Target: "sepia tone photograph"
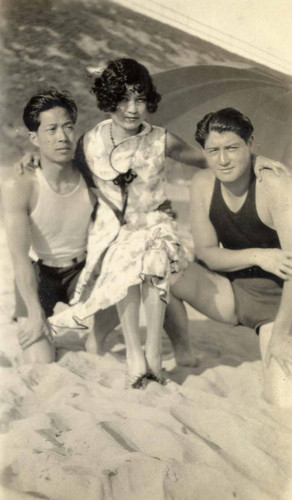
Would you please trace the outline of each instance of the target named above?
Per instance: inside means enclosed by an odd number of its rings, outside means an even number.
[[[207,0],[2,0],[0,4],[1,46],[0,291],[0,500],[292,500],[292,111],[291,2],[287,0]]]

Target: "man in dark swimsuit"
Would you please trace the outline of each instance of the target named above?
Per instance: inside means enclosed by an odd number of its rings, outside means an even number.
[[[249,119],[236,110],[227,108],[217,112],[208,114],[197,125],[196,138],[204,150],[209,169],[197,173],[192,180],[190,210],[197,261],[191,264],[172,288],[173,295],[168,311],[168,325],[173,324],[173,330],[187,327],[186,313],[182,300],[210,318],[231,324],[242,324],[256,329],[260,336],[261,355],[264,362],[264,395],[269,401],[283,406],[292,405],[292,245],[292,177],[284,174],[277,176],[269,170],[264,171],[261,183],[254,178],[251,152],[253,127]]]

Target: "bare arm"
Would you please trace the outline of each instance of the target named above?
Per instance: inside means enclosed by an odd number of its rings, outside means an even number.
[[[274,321],[272,333],[266,356],[266,364],[268,366],[273,356],[288,377],[292,372],[292,317],[291,313],[292,295],[292,280],[291,278],[284,283],[282,298],[278,313]],[[282,248],[286,251],[292,251],[292,178],[281,176],[268,185],[266,192],[270,213],[274,223],[274,227],[278,234]]]
[[[270,211],[273,219],[274,225],[280,240],[281,246],[284,250],[291,251],[292,249],[292,179],[282,177],[277,180],[277,185],[270,191],[272,194],[270,206]],[[283,293],[281,304],[275,323],[275,330],[283,329],[292,333],[292,318],[291,314],[292,294],[292,280],[290,279],[285,283]]]
[[[255,248],[239,250],[231,250],[220,247],[215,229],[209,218],[209,211],[215,178],[209,170],[205,172],[200,172],[194,176],[191,187],[190,208],[190,217],[196,252],[197,257],[204,262],[211,270],[225,272],[231,272],[247,268],[256,265],[267,271],[275,274],[283,279],[287,279],[287,273],[292,275],[292,263],[290,259],[290,254],[286,255],[281,249],[269,249]]]
[[[30,241],[30,232],[28,214],[28,204],[32,191],[32,184],[29,179],[29,175],[9,179],[2,187],[2,196],[4,211],[4,217],[7,234],[8,244],[11,254],[14,268],[15,278],[18,288],[27,308],[28,314],[28,318],[24,329],[24,333],[20,339],[22,347],[27,347],[44,335],[49,333],[49,328],[40,303],[38,295],[38,287],[34,271],[29,257]]]
[[[202,149],[193,146],[189,144],[178,136],[167,131],[166,134],[166,156],[171,158],[176,161],[192,166],[200,168],[206,168],[205,156]]]

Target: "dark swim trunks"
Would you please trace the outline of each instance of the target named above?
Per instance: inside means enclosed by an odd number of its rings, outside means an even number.
[[[235,301],[235,308],[238,319],[241,324],[255,329],[257,334],[261,325],[268,323],[273,322],[277,314],[280,305],[282,293],[282,286],[273,280],[264,278],[237,278],[230,282],[234,291]]]
[[[59,268],[47,266],[39,262],[34,262],[33,264],[38,283],[38,293],[42,307],[47,318],[53,314],[53,310],[57,302],[63,302],[68,304],[73,295],[79,276],[86,262],[84,261],[65,268]],[[15,299],[16,303],[14,317],[27,317],[27,311],[26,306],[20,294],[16,285],[15,286]]]
[[[215,273],[227,278],[230,282],[234,293],[235,301],[235,309],[236,315],[240,324],[255,329],[258,334],[260,326],[267,323],[273,322],[277,314],[280,305],[282,293],[283,281],[275,276],[272,278],[253,276],[259,274],[259,270],[255,267],[232,273],[217,272]],[[197,259],[196,262],[204,268],[209,269],[202,260]]]

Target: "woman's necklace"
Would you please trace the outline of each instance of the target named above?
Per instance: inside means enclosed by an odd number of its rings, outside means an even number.
[[[110,124],[110,138],[114,149],[115,148],[118,146],[119,145],[115,143],[113,136],[112,125],[112,121]],[[136,135],[140,133],[142,129],[143,125],[141,124],[140,124]]]
[[[128,190],[127,185],[131,183],[137,176],[137,174],[131,169],[128,170],[128,171],[117,176],[113,181],[114,184],[120,186],[122,190],[123,196],[125,196],[123,212],[125,211],[127,203]],[[118,146],[115,142],[113,137],[112,128],[112,121],[110,124],[110,138],[113,146],[113,150]],[[141,124],[139,127],[138,133],[139,133],[141,129]]]
[[[114,149],[116,146],[113,136],[112,129],[112,121],[110,124],[110,138]]]

